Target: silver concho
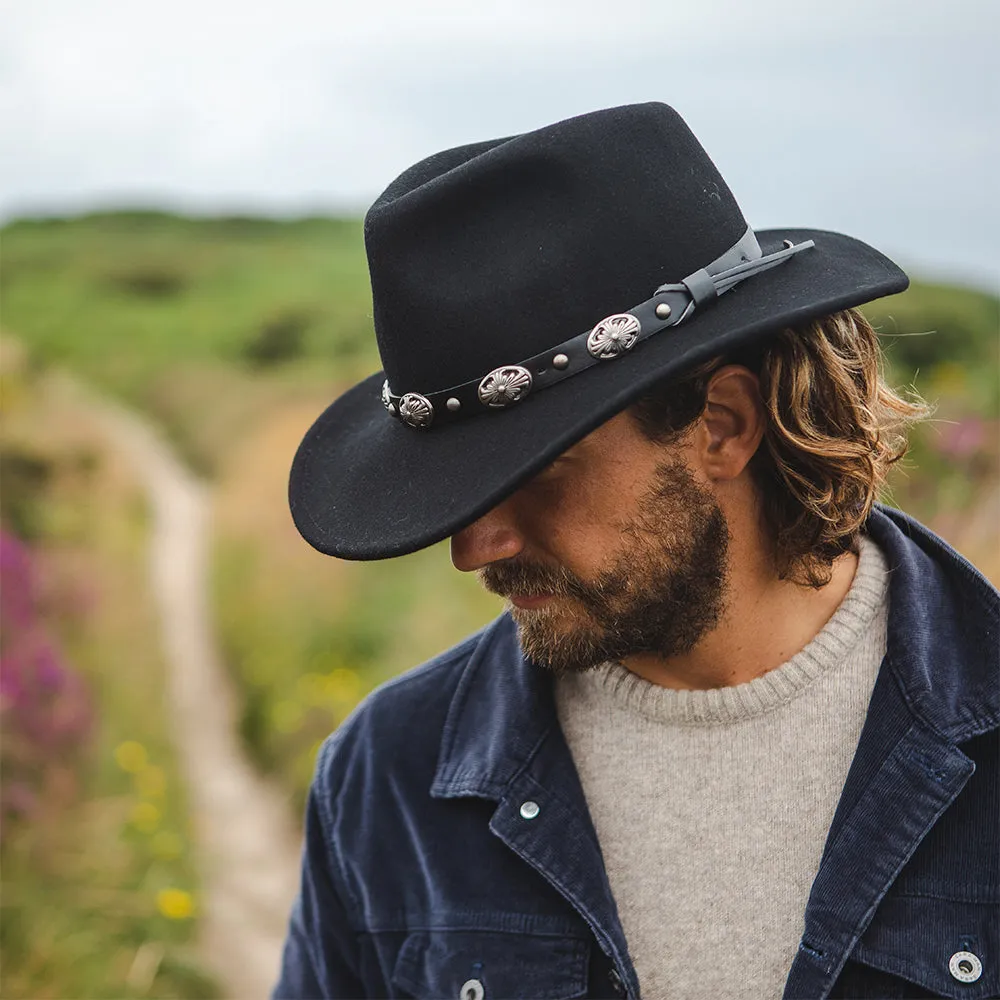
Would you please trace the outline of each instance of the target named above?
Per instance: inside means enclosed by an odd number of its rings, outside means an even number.
[[[595,326],[587,338],[587,349],[592,356],[599,359],[609,359],[617,357],[629,350],[635,343],[641,330],[641,324],[635,316],[627,313],[610,315]]]
[[[399,415],[401,420],[409,426],[416,428],[426,428],[430,426],[433,420],[433,406],[427,398],[418,393],[407,393],[402,396],[399,405]]]
[[[532,384],[532,376],[526,368],[519,366],[508,366],[495,369],[482,379],[478,388],[478,397],[484,405],[493,408],[503,408],[524,398],[530,391]]]
[[[388,380],[384,380],[381,392],[381,400],[384,407],[392,413],[394,409],[391,399],[391,395]]]

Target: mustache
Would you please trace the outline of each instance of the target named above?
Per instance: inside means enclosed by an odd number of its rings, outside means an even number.
[[[552,566],[516,558],[492,563],[478,571],[479,578],[484,588],[504,598],[525,597],[542,594],[570,597],[586,601],[590,596],[590,589],[573,573],[561,566]]]

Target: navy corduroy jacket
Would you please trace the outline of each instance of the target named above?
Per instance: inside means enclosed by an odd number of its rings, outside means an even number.
[[[550,676],[521,656],[513,623],[505,615],[466,642],[374,692],[323,745],[308,801],[301,891],[293,909],[275,998],[364,997],[549,998],[639,996],[639,989],[575,766],[558,724]],[[1000,596],[974,568],[923,527],[895,510],[876,509],[865,529],[885,552],[890,570],[888,647],[804,913],[802,938],[784,989],[787,998],[990,997],[1000,996]]]

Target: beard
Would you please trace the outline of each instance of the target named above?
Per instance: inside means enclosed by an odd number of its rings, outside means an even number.
[[[711,491],[699,484],[681,460],[659,465],[653,487],[638,501],[634,515],[620,527],[624,545],[592,581],[585,581],[563,566],[540,563],[518,557],[490,564],[478,572],[487,590],[507,598],[546,594],[554,598],[539,609],[508,608],[517,626],[522,650],[528,658],[558,674],[587,671],[603,663],[642,653],[668,658],[689,652],[704,635],[716,627],[724,611],[728,582],[729,526]]]

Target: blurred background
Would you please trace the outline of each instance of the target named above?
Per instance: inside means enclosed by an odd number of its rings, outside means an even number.
[[[295,533],[285,503],[286,474],[301,434],[332,398],[377,367],[361,227],[364,208],[404,167],[439,148],[526,130],[601,106],[656,99],[675,105],[710,152],[754,226],[804,225],[846,231],[888,252],[915,277],[911,290],[866,309],[882,333],[894,385],[916,387],[938,410],[918,432],[885,497],[934,527],[996,582],[1000,576],[1000,328],[996,5],[986,0],[846,0],[834,5],[788,0],[669,2],[459,4],[450,0],[248,4],[230,0],[38,1],[5,9],[0,51],[5,158],[0,166],[0,294],[2,413],[0,518],[2,898],[0,995],[31,998],[264,997],[273,978],[296,875],[299,819],[318,744],[373,686],[443,649],[498,613],[498,603],[452,569],[442,546],[385,564],[348,564],[317,555]]]

